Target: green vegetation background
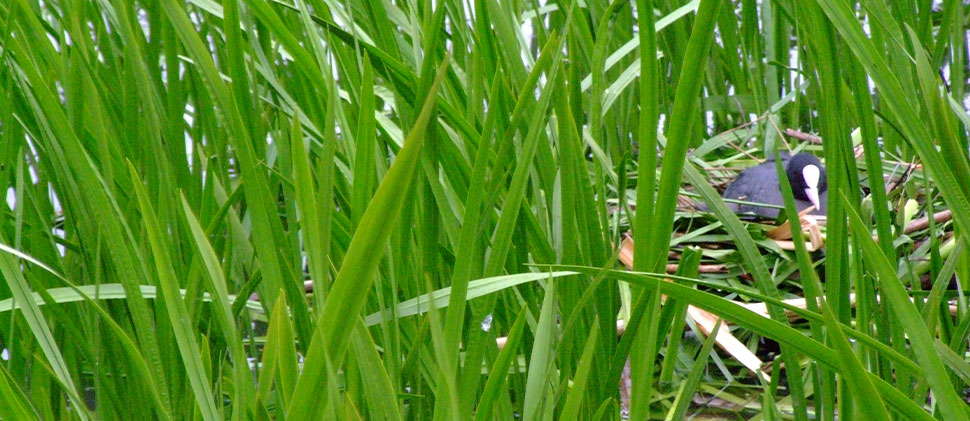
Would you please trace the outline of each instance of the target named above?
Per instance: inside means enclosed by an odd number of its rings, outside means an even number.
[[[970,253],[964,252],[970,224],[970,168],[967,144],[967,5],[958,0],[844,0],[430,1],[256,0],[6,0],[0,4],[0,182],[9,206],[0,206],[0,419],[584,419],[716,417],[731,419],[967,419],[969,313],[965,293],[946,289],[954,275],[962,287],[970,277]],[[789,147],[806,148],[825,158],[830,199],[824,253],[784,252],[765,238],[763,226],[743,223],[726,208],[713,187],[754,161]],[[754,351],[765,337],[780,344],[780,355],[768,357],[771,379],[754,375],[702,336],[683,336],[687,303],[710,310]],[[617,247],[628,230],[635,241],[636,274],[617,264]],[[953,217],[909,234],[903,230],[908,221],[947,208]],[[808,296],[801,320],[789,322],[778,299]],[[705,216],[676,208],[684,192],[711,205]],[[821,145],[799,144],[781,134],[787,128],[820,134]],[[770,320],[751,313],[730,300],[769,301]],[[621,399],[620,376],[628,359],[632,371],[631,399]],[[676,283],[660,280],[668,264],[679,264]],[[698,273],[701,262],[725,265],[719,273]],[[617,316],[625,321],[626,333],[616,339]]]

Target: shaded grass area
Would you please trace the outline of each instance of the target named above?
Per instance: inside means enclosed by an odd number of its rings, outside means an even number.
[[[970,230],[970,166],[967,142],[967,6],[958,1],[812,1],[642,0],[627,2],[237,0],[81,1],[12,0],[0,3],[0,182],[8,206],[0,206],[0,399],[1,419],[509,419],[725,418],[736,419],[965,419],[970,375],[966,286],[970,268],[964,233]],[[718,196],[729,179],[779,151],[808,151],[824,159],[828,177],[829,213],[807,249],[798,232],[788,248],[768,236],[775,223],[801,224],[788,201],[783,221],[742,221]],[[765,377],[739,362],[697,327],[691,308],[707,311],[764,362]],[[620,248],[627,235],[636,243],[629,269],[623,267]],[[805,297],[806,309],[794,309],[782,300]],[[741,304],[764,301],[764,316]]]

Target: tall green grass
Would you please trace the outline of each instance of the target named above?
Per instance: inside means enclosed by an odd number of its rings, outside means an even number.
[[[11,0],[0,3],[0,187],[8,203],[0,211],[0,419],[584,419],[716,417],[755,419],[966,419],[970,319],[965,292],[946,289],[954,278],[964,289],[969,278],[970,168],[968,153],[966,5],[946,0],[935,9],[918,0],[629,1],[409,1],[261,0],[59,1]],[[764,236],[764,225],[742,222],[721,200],[716,188],[746,165],[791,147],[823,156],[828,170],[829,200],[825,252],[785,251]],[[777,341],[778,355],[762,355],[771,379],[753,374],[703,336],[684,314],[687,304],[708,310],[754,351]],[[634,272],[620,268],[617,248],[628,231],[635,242]],[[907,223],[946,208],[953,218],[907,233]],[[788,128],[821,135],[821,145],[801,143],[781,133]],[[686,195],[707,203],[711,212],[700,215],[676,205]],[[741,301],[767,301],[769,319],[741,307]],[[781,302],[798,295],[809,298],[807,311]],[[630,400],[620,386],[626,364],[631,370]],[[722,264],[718,272],[700,271],[701,264]],[[663,277],[672,263],[680,276]]]

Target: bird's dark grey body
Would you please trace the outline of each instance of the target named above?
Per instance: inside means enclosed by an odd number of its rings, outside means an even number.
[[[775,161],[773,157],[763,163],[745,170],[729,185],[721,196],[725,198],[780,206],[784,206],[775,165]],[[820,174],[818,192],[820,209],[812,211],[812,215],[824,215],[827,208],[827,192],[825,184],[825,171],[818,159],[809,154],[798,154],[793,157],[786,154],[781,154],[782,165],[785,169],[792,187],[796,208],[800,211],[813,205],[804,192],[805,182],[801,173],[802,169],[806,164],[818,166]],[[754,213],[765,217],[776,218],[781,211],[776,208],[728,202],[728,207],[736,213]]]

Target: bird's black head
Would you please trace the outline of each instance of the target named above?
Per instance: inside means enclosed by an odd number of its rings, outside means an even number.
[[[810,166],[815,166],[818,170],[818,180],[817,189],[819,193],[825,192],[827,188],[826,175],[825,169],[822,165],[818,158],[811,154],[805,153],[801,153],[793,156],[789,159],[786,165],[786,174],[795,197],[802,200],[809,200],[806,194],[806,189],[810,187],[807,183],[805,177],[805,167]]]

